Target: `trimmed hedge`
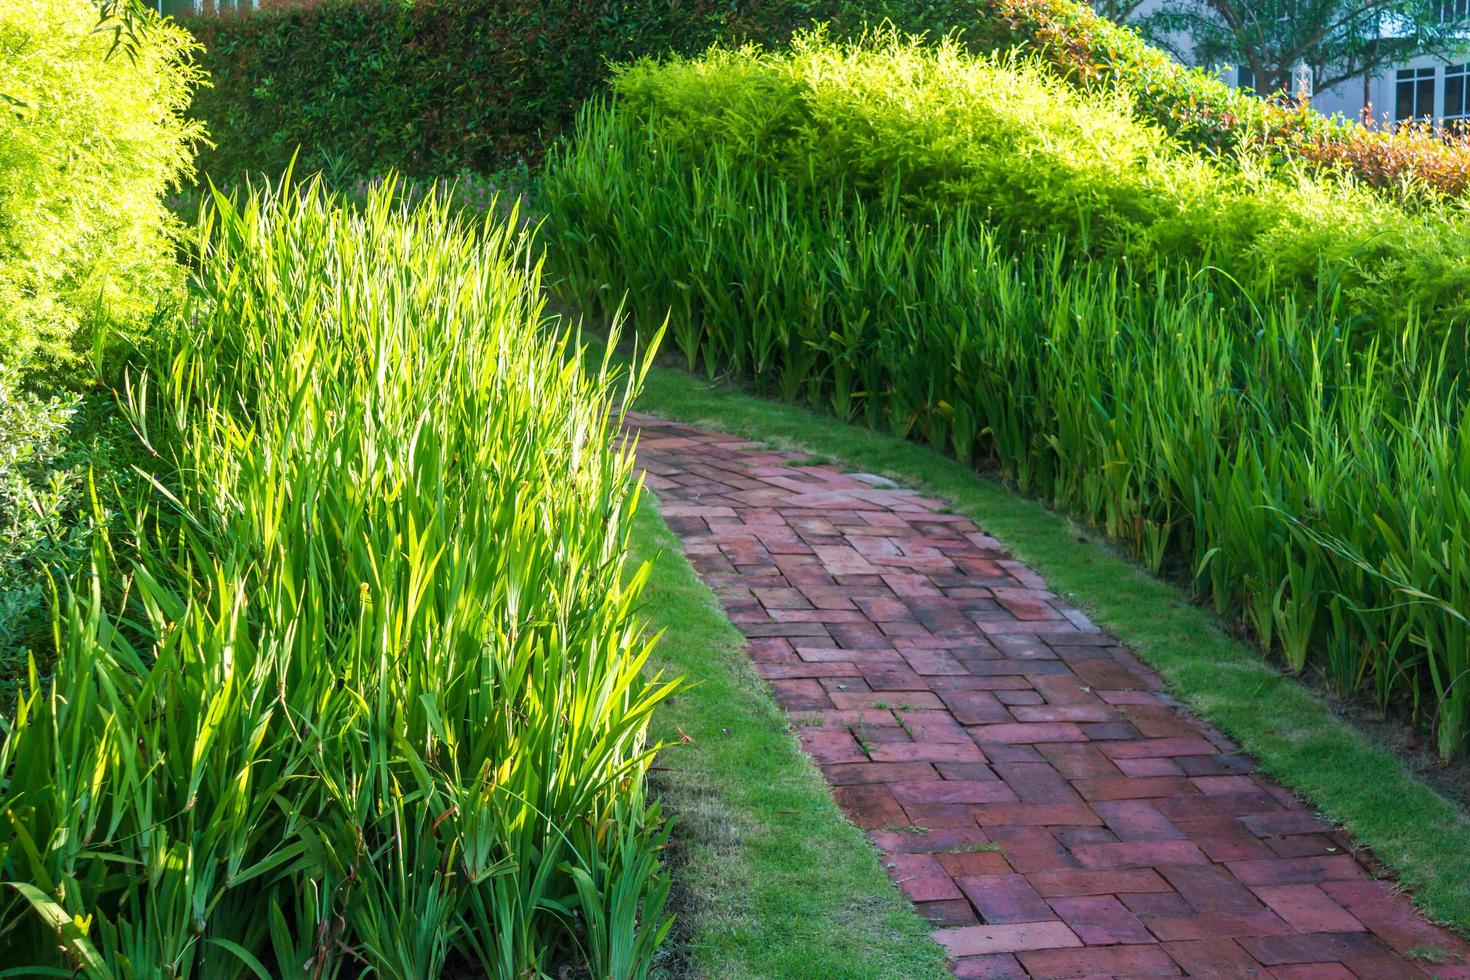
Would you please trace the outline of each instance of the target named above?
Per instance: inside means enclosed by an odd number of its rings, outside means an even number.
[[[580,103],[605,87],[610,64],[670,52],[695,53],[717,40],[779,43],[814,20],[831,21],[834,31],[849,36],[888,19],[903,30],[942,33],[961,21],[971,7],[961,0],[755,0],[739,3],[691,0],[650,3],[633,0],[331,0],[312,6],[222,18],[190,18],[187,24],[207,49],[202,61],[214,84],[195,99],[194,112],[207,122],[217,147],[204,152],[199,167],[219,180],[250,171],[280,172],[300,145],[304,167],[353,175],[396,168],[412,175],[443,175],[465,170],[485,172],[540,158],[544,141],[570,127]]]
[[[232,17],[191,19],[190,26],[208,49],[204,61],[215,87],[199,94],[195,106],[219,144],[202,158],[200,168],[222,179],[250,170],[279,172],[301,145],[306,166],[346,175],[396,168],[418,176],[492,170],[541,158],[544,142],[570,128],[578,104],[605,88],[610,64],[651,56],[698,53],[714,43],[779,45],[816,20],[828,23],[830,37],[847,40],[884,21],[903,32],[940,36],[958,31],[971,51],[1028,50],[1082,88],[1119,88],[1138,113],[1194,147],[1227,154],[1241,150],[1279,160],[1301,159],[1349,172],[1382,189],[1460,195],[1470,184],[1470,147],[1415,131],[1387,132],[1239,92],[1208,72],[1181,66],[1167,54],[1073,0],[671,0],[657,4],[627,0],[449,0],[329,0],[318,5]]]

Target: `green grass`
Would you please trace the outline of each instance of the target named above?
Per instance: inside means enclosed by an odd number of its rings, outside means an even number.
[[[802,408],[757,399],[726,385],[708,382],[659,366],[649,372],[638,408],[667,418],[835,458],[856,469],[884,475],[948,500],[1048,579],[1049,583],[1159,670],[1176,696],[1239,742],[1268,774],[1296,790],[1326,817],[1343,825],[1392,869],[1426,916],[1470,933],[1470,821],[1456,805],[1416,779],[1389,753],[1369,743],[1307,688],[1282,676],[1248,647],[1227,636],[1218,618],[1190,602],[1181,591],[1130,563],[1086,529],[929,448],[810,413]]]
[[[654,715],[653,734],[673,746],[660,755],[659,792],[676,821],[675,877],[683,894],[677,910],[680,950],[700,975],[712,977],[919,978],[947,976],[941,950],[929,937],[929,928],[888,880],[863,832],[846,821],[744,652],[744,640],[682,555],[679,544],[646,500],[635,517],[634,558],[655,561],[644,595],[654,627],[666,629],[655,650],[655,665],[694,684],[673,697]],[[693,740],[680,745],[681,733]]]

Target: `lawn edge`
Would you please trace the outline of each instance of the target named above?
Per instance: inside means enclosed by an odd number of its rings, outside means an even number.
[[[810,978],[941,978],[949,976],[943,951],[931,938],[931,928],[889,879],[865,833],[845,818],[813,762],[801,749],[785,715],[747,658],[745,639],[685,557],[676,536],[665,526],[652,493],[640,500],[633,538],[633,560],[653,563],[643,597],[650,628],[663,631],[655,649],[653,669],[684,677],[692,684],[656,710],[650,735],[670,745],[659,756],[654,788],[674,822],[676,887],[683,898],[674,952],[701,976],[725,978],[787,976]]]
[[[1273,778],[1293,789],[1330,821],[1340,825],[1378,857],[1427,918],[1470,936],[1470,819],[1456,804],[1411,774],[1398,759],[1336,716],[1321,697],[1275,669],[1253,649],[1227,635],[1220,620],[1170,584],[1151,576],[1088,529],[925,446],[823,416],[798,406],[765,400],[723,383],[707,381],[673,368],[652,367],[636,406],[642,411],[746,438],[831,457],[851,467],[893,478],[946,500],[1003,543],[1017,557],[1046,578],[1049,584],[1159,671],[1174,694],[1201,717],[1225,731]]]

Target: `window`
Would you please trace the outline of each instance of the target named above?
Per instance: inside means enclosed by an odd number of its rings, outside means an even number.
[[[1432,117],[1434,108],[1434,91],[1435,71],[1433,67],[1412,69],[1401,69],[1397,71],[1396,82],[1396,109],[1395,118],[1400,121],[1418,118]]]
[[[1247,65],[1238,67],[1237,78],[1237,85],[1240,90],[1260,94],[1256,84],[1253,70]]]
[[[1470,64],[1446,65],[1443,111],[1444,121],[1447,127],[1463,129],[1470,118]]]
[[[1441,24],[1452,24],[1464,22],[1470,17],[1470,0],[1439,0],[1439,20]]]

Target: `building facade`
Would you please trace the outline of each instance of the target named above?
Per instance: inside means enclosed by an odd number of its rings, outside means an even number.
[[[1312,93],[1311,105],[1326,115],[1338,114],[1351,119],[1369,118],[1380,124],[1417,120],[1450,125],[1470,123],[1470,45],[1456,61],[1427,55],[1408,59],[1369,76],[1350,80],[1333,87]],[[1219,70],[1223,80],[1237,87],[1254,88],[1248,67],[1199,65]],[[1441,0],[1444,17],[1463,21],[1470,11],[1470,0]],[[1165,0],[1145,0],[1134,15],[1139,19],[1159,8]],[[1188,51],[1190,46],[1185,38],[1175,36],[1168,39],[1174,51]]]

